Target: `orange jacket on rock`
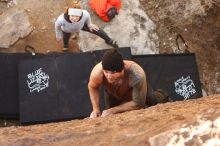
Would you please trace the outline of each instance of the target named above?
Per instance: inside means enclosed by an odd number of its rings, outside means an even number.
[[[90,0],[89,5],[91,9],[93,9],[100,18],[105,21],[110,21],[110,19],[107,15],[108,10],[112,8],[113,7],[115,7],[118,14],[120,9],[121,3],[121,1],[119,0]]]

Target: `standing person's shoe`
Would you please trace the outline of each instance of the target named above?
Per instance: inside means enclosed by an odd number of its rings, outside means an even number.
[[[64,52],[68,52],[68,48],[63,48],[62,52],[63,51]]]
[[[111,41],[107,41],[105,42],[115,48],[119,48],[119,47],[116,41],[114,40],[109,40]]]

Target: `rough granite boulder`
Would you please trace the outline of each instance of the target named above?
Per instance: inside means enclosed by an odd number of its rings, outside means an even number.
[[[25,126],[15,126],[3,128],[0,128],[0,145],[4,146],[9,145],[23,146],[27,145],[52,146],[67,146],[71,145],[78,146],[97,146],[101,145],[124,146],[174,146],[181,145],[190,146],[194,145],[197,146],[215,146],[220,145],[220,94],[207,97],[203,97],[199,99],[188,100],[169,103],[161,104],[145,109],[132,111],[101,118],[77,120],[63,122]]]
[[[131,0],[121,1],[121,8],[119,13],[114,19],[109,22],[104,22],[89,8],[88,4],[89,0],[81,0],[82,4],[84,8],[90,12],[92,18],[92,22],[100,27],[112,38],[117,41],[120,47],[131,47],[131,51],[133,55],[148,54],[152,54],[159,53],[159,46],[158,37],[156,33],[156,26],[150,18],[146,14],[138,1]],[[98,50],[106,48],[113,48],[106,44],[104,40],[100,38],[93,34],[87,33],[89,32],[80,31],[80,35],[79,47],[83,52],[87,51]]]
[[[12,11],[7,11],[1,15],[0,16],[0,48],[8,48],[16,42],[19,38],[23,38],[27,36],[33,29],[33,28],[29,20],[27,13],[23,10],[14,10]]]

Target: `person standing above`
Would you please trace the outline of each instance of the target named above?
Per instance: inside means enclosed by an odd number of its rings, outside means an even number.
[[[121,4],[121,1],[119,0],[90,0],[89,5],[91,9],[95,11],[98,16],[103,20],[107,22],[114,18],[119,12]]]
[[[62,40],[63,38],[63,51],[68,51],[69,45],[68,45],[70,37],[72,33],[79,32],[80,30],[87,31],[91,33],[95,34],[105,40],[105,42],[115,48],[118,48],[116,41],[112,40],[102,29],[97,26],[93,24],[92,24],[90,15],[87,10],[82,10],[79,1],[73,1],[69,7],[67,8],[65,12],[58,17],[55,23],[55,27],[56,39],[58,42]]]
[[[103,57],[101,62],[96,65],[91,72],[88,87],[93,110],[89,117],[92,118],[102,116],[102,117],[110,115],[127,111],[134,110],[142,108],[145,108],[145,104],[147,93],[147,83],[145,73],[143,69],[136,63],[132,61],[127,60],[123,60],[122,56],[115,48],[110,50],[106,51]],[[106,109],[101,113],[100,109],[99,104],[100,99],[99,90],[101,86],[104,86],[105,92],[105,99]]]

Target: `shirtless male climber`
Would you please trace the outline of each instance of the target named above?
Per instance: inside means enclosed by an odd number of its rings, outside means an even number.
[[[103,57],[101,62],[96,65],[93,69],[91,73],[90,78],[88,85],[89,92],[93,110],[91,114],[90,113],[90,118],[93,118],[101,116],[102,117],[110,115],[127,111],[134,110],[142,108],[145,108],[145,104],[147,92],[147,83],[145,73],[143,69],[139,65],[133,61],[123,60],[122,56],[115,48],[110,50],[106,51]],[[101,113],[99,105],[100,97],[99,90],[101,86],[104,86],[105,94],[105,99],[106,109]]]

